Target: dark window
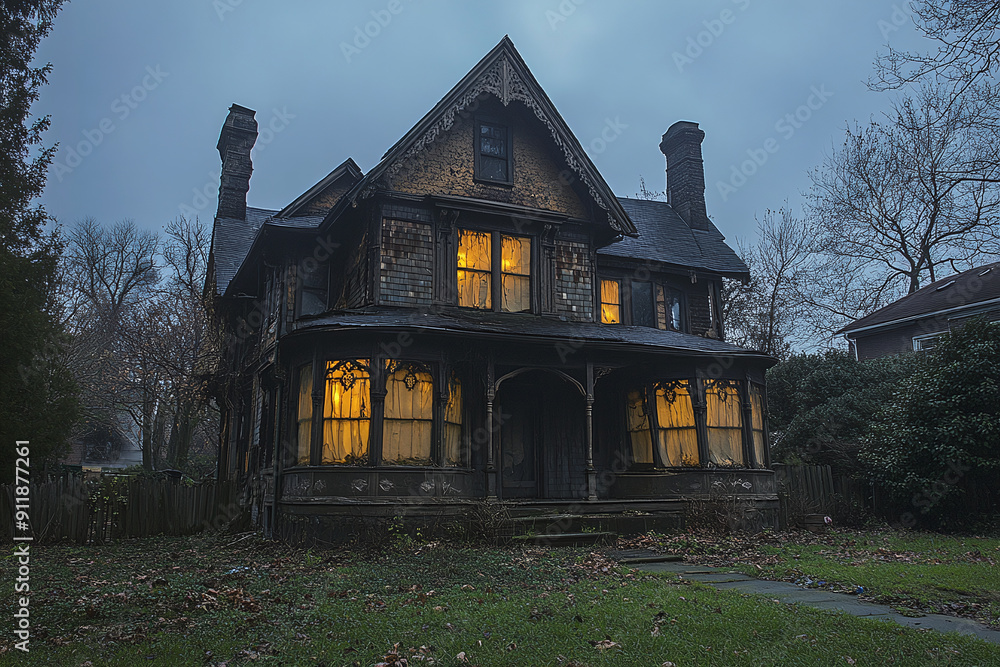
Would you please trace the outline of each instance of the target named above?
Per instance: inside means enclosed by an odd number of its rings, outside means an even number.
[[[681,293],[663,285],[656,285],[657,328],[684,332],[683,302]]]
[[[319,265],[313,271],[308,271],[300,265],[298,271],[298,275],[301,286],[299,316],[306,316],[319,314],[325,311],[327,307],[328,274],[326,265]]]
[[[633,281],[631,286],[632,308],[632,325],[639,326],[656,327],[656,322],[653,295],[652,284],[648,282],[643,282]]]
[[[476,179],[505,184],[512,184],[512,173],[510,156],[511,150],[510,134],[507,127],[492,122],[480,121],[477,124],[475,173]]]

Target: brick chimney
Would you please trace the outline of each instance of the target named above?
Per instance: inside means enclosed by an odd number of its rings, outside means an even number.
[[[233,103],[223,126],[217,146],[222,162],[222,166],[217,217],[246,219],[246,199],[252,172],[251,151],[258,135],[255,111]]]
[[[697,123],[686,121],[678,121],[672,125],[662,137],[659,147],[666,158],[667,166],[666,172],[668,201],[674,210],[694,229],[711,230],[711,224],[707,216],[705,197],[705,180],[701,144],[705,136],[704,131],[700,130]]]

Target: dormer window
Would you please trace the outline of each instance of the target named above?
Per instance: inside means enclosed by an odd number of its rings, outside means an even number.
[[[463,307],[506,312],[531,312],[531,238],[495,233],[461,229],[458,234],[457,279],[458,305]]]
[[[499,184],[513,185],[511,157],[511,140],[509,128],[496,122],[481,119],[476,122],[475,175],[476,180]]]

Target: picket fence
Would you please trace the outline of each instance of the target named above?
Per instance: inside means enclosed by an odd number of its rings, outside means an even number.
[[[118,539],[166,535],[187,535],[222,526],[240,514],[236,484],[229,482],[188,485],[172,479],[155,479],[115,476],[86,480],[79,476],[65,476],[49,482],[29,485],[29,518],[30,532],[35,542],[48,543],[66,541],[78,544],[105,544]],[[0,532],[11,540],[15,533],[15,485],[2,485],[0,489]],[[22,536],[28,534],[19,529],[16,534]]]

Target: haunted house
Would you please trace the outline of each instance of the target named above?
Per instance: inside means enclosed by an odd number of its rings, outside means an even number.
[[[749,271],[706,215],[701,144],[705,134],[695,122],[674,122],[658,146],[666,158],[668,202],[616,197],[506,36],[366,173],[350,158],[279,211],[246,206],[257,127],[254,110],[232,105],[218,141],[223,170],[206,287],[224,343],[214,387],[222,413],[219,478],[243,480],[255,520],[270,534],[336,531],[339,518],[362,515],[458,516],[487,499],[505,504],[512,513],[636,516],[675,520],[690,500],[731,492],[767,511],[776,507],[774,476],[768,468],[764,375],[771,358],[725,342],[721,279],[746,279]]]

